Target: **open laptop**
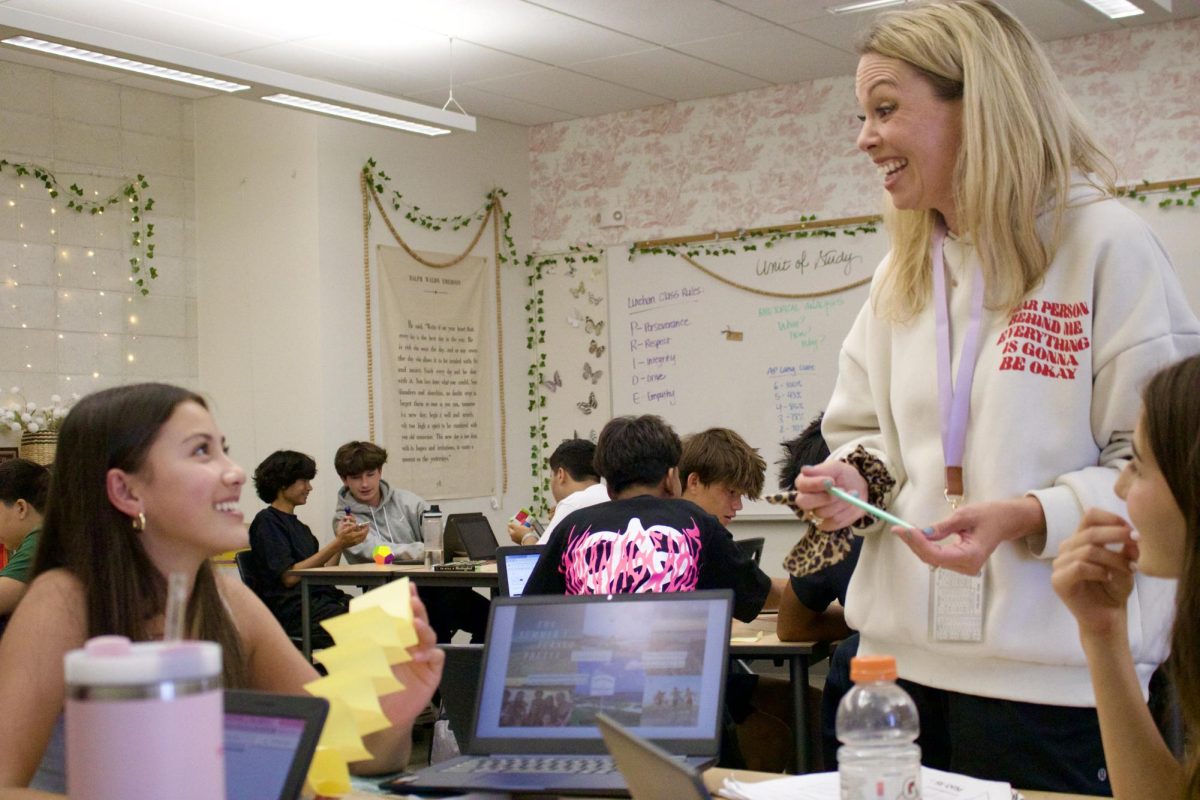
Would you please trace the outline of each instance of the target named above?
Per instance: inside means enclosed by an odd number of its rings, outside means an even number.
[[[730,590],[699,592],[500,598],[493,600],[472,726],[461,756],[381,785],[397,793],[485,790],[529,794],[629,796],[624,781],[605,749],[595,716],[603,711],[697,768],[714,762],[718,756],[732,599]]]
[[[712,800],[700,774],[652,743],[635,734],[602,712],[595,718],[609,752],[626,782],[633,800]]]
[[[454,513],[447,517],[444,535],[444,549],[449,557],[465,555],[472,560],[490,560],[495,558],[498,544],[488,519],[481,512]]]
[[[235,690],[224,690],[224,745],[227,800],[296,800],[300,795],[329,707],[328,700],[315,697]]]
[[[546,546],[544,545],[521,546],[502,547],[497,549],[496,555],[500,594],[507,597],[520,597],[525,585]]]

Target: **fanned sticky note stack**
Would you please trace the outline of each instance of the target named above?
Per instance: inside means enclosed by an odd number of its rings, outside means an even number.
[[[329,675],[304,685],[308,693],[329,699],[330,709],[308,775],[309,788],[316,794],[325,797],[337,797],[350,793],[348,762],[371,759],[372,755],[363,744],[362,737],[391,726],[379,703],[379,697],[405,688],[394,676],[390,666],[412,660],[406,649],[417,644],[418,638],[413,623],[409,578],[402,578],[379,587],[351,600],[349,613],[321,622],[335,641],[335,646],[315,653],[313,657],[326,668]]]

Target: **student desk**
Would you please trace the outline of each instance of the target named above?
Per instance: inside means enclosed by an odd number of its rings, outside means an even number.
[[[313,585],[350,585],[375,587],[405,577],[418,586],[486,588],[498,589],[499,577],[494,563],[489,563],[474,571],[432,570],[420,565],[406,565],[348,564],[287,571],[287,575],[299,578],[301,590],[302,616],[302,651],[306,659],[311,660],[311,623],[310,590]]]
[[[725,777],[732,775],[744,781],[750,781],[774,779],[782,776],[773,774],[731,770],[720,768],[712,768],[704,772],[704,781],[710,792],[715,792],[722,784]],[[1096,800],[1083,795],[1068,794],[1027,790],[1021,790],[1022,796],[1027,800]],[[345,796],[342,800],[377,800],[381,797],[401,798],[402,796],[380,791],[356,790]],[[504,800],[505,795],[496,794],[472,793],[462,796],[459,800]]]
[[[793,733],[794,761],[803,773],[812,770],[812,750],[816,745],[808,737],[808,702],[809,667],[829,657],[830,647],[828,642],[781,642],[776,633],[777,613],[765,612],[747,624],[734,619],[731,630],[730,657],[748,661],[766,659],[788,662],[793,702]]]

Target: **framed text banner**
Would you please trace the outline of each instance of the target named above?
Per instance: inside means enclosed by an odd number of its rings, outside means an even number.
[[[382,408],[384,416],[384,445],[389,451],[389,476],[394,484],[430,498],[445,499],[486,496],[495,493],[494,462],[492,346],[484,316],[484,294],[488,275],[486,258],[466,257],[452,267],[431,268],[414,261],[401,248],[378,246],[382,340]],[[421,254],[435,261],[440,256]]]

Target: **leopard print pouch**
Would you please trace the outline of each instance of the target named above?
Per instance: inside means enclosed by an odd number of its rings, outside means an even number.
[[[783,561],[783,567],[790,574],[800,578],[810,575],[840,562],[851,552],[853,532],[850,527],[832,531],[822,531],[806,521],[808,531],[793,547]],[[882,508],[895,483],[882,462],[860,446],[842,460],[856,468],[868,483],[868,502]],[[874,518],[866,515],[852,526],[862,530],[876,523]],[[793,507],[796,514],[803,518],[801,510]]]

